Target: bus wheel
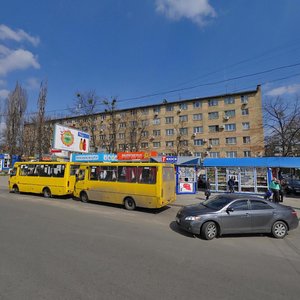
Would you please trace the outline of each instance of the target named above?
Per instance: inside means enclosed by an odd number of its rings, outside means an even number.
[[[17,194],[18,192],[19,194],[19,189],[17,185],[14,185],[13,188],[13,192]]]
[[[51,198],[52,194],[51,196],[51,192],[49,188],[44,188],[43,191],[43,196],[46,198]]]
[[[128,210],[134,210],[136,207],[135,201],[130,197],[126,197],[128,198],[125,198],[124,203],[125,208]]]
[[[84,203],[88,203],[89,201],[88,196],[86,192],[81,192],[80,195],[80,200]]]

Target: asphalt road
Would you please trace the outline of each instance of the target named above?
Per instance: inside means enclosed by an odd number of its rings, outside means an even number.
[[[282,241],[265,235],[245,236],[226,236],[208,242],[178,230],[173,218],[179,207],[171,207],[155,213],[147,210],[127,211],[121,207],[98,204],[86,204],[70,199],[45,199],[39,196],[9,193],[3,185],[0,189],[0,299],[194,299],[300,299],[300,229],[294,230]]]

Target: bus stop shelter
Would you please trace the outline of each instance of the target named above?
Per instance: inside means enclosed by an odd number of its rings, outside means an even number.
[[[261,157],[257,158],[205,158],[203,162],[203,166],[205,170],[206,176],[210,178],[212,191],[221,192],[227,191],[227,181],[232,177],[235,182],[235,190],[239,192],[260,193],[265,193],[268,189],[269,183],[274,176],[280,179],[284,177],[294,177],[295,178],[299,177],[300,163],[300,158],[296,157]]]

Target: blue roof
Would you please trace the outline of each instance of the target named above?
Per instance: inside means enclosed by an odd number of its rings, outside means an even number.
[[[205,158],[203,164],[204,167],[268,167],[291,168],[300,168],[300,157],[262,157],[258,158]]]

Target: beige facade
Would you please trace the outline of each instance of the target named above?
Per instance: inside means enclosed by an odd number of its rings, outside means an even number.
[[[262,156],[264,152],[264,144],[261,90],[259,85],[257,89],[238,93],[169,102],[165,100],[160,104],[151,105],[96,114],[92,116],[81,116],[50,121],[50,122],[75,127],[81,130],[88,131],[93,137],[92,145],[96,145],[92,151],[106,151],[110,152],[127,151],[156,151],[160,154],[171,155],[191,155],[203,157],[249,157]]]

